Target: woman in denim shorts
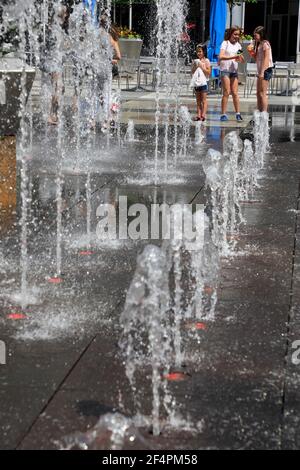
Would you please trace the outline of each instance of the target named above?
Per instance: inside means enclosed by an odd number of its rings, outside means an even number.
[[[254,31],[254,45],[248,46],[248,50],[251,56],[255,58],[257,66],[257,104],[258,110],[262,112],[268,110],[268,98],[267,93],[270,79],[272,78],[273,68],[272,49],[267,37],[265,29],[263,26],[258,26]]]
[[[234,26],[227,30],[225,39],[222,43],[220,49],[219,61],[220,65],[220,73],[222,85],[222,91],[223,93],[221,107],[221,112],[220,121],[228,121],[227,110],[228,101],[230,94],[232,95],[233,103],[236,114],[236,119],[238,122],[243,120],[240,111],[240,105],[238,93],[238,62],[244,62],[241,46],[239,42],[240,36],[240,27]]]

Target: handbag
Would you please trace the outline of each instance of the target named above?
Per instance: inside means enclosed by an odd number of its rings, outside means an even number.
[[[207,85],[207,79],[203,71],[199,66],[194,73],[191,80],[190,84],[190,88],[200,87],[206,85]]]

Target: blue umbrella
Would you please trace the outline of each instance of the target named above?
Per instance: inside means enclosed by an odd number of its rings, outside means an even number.
[[[96,8],[97,0],[83,0],[83,3],[86,8],[89,9],[91,14],[92,18],[96,18],[97,11]]]
[[[209,22],[210,39],[208,47],[208,57],[212,63],[218,61],[218,56],[220,52],[220,48],[221,44],[224,39],[224,35],[226,26],[227,6],[226,0],[212,0],[210,8],[210,24]]]

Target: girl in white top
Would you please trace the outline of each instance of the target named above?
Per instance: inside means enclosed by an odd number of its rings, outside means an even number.
[[[221,121],[228,121],[227,113],[227,107],[229,95],[232,95],[237,121],[243,121],[240,112],[240,106],[238,94],[238,62],[245,62],[242,53],[241,55],[242,48],[239,42],[240,34],[240,28],[234,26],[227,31],[226,38],[221,45],[219,57],[221,79],[223,92],[221,108],[222,108],[222,112],[220,118]]]
[[[211,65],[209,59],[205,56],[207,56],[207,50],[205,45],[198,44],[196,48],[197,59],[193,61],[192,68],[192,74],[194,74],[198,67],[202,70],[206,79],[206,83],[201,86],[195,86],[194,91],[196,96],[197,110],[197,116],[193,119],[196,121],[205,121],[207,112],[208,105],[207,100],[207,95],[208,89],[207,82],[209,79],[211,72]]]
[[[267,93],[269,82],[272,77],[273,67],[273,62],[271,45],[267,39],[267,35],[263,26],[258,26],[254,31],[254,44],[248,45],[248,50],[251,56],[255,58],[257,66],[257,106],[260,112],[267,111],[268,107],[268,100]]]

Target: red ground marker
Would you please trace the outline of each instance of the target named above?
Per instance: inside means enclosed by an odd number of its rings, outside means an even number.
[[[207,325],[205,323],[201,322],[195,322],[191,321],[191,322],[186,323],[185,328],[191,330],[205,330],[207,329]]]
[[[18,319],[24,319],[28,317],[25,314],[21,313],[10,313],[12,314],[8,314],[7,317],[9,319],[17,320]]]
[[[93,253],[93,251],[89,250],[83,250],[79,252],[79,255],[83,256],[92,255]]]
[[[58,277],[52,277],[47,279],[49,283],[58,284],[62,282],[62,278]]]
[[[169,381],[182,381],[187,379],[188,377],[188,375],[184,373],[178,372],[174,372],[165,375],[162,377]]]

